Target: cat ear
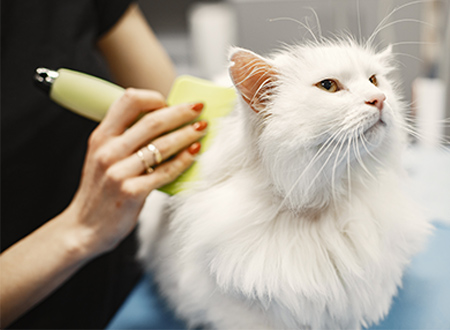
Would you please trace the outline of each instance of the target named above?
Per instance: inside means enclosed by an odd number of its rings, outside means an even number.
[[[385,62],[389,62],[389,61],[392,57],[392,48],[393,48],[391,44],[389,44],[385,49],[378,53],[378,55],[379,59]]]
[[[230,58],[231,64],[229,70],[231,78],[234,84],[242,97],[255,112],[259,112],[265,108],[269,100],[270,95],[278,74],[274,67],[261,57],[254,53],[243,49],[234,50]]]

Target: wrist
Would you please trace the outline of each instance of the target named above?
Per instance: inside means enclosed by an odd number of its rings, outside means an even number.
[[[61,224],[64,228],[64,243],[66,251],[69,257],[82,262],[87,262],[111,250],[117,245],[118,241],[113,235],[110,239],[107,239],[108,235],[105,235],[105,229],[98,225],[95,221],[89,220],[83,212],[79,212],[80,208],[77,204],[73,203],[58,216]]]
[[[62,246],[69,261],[70,259],[74,263],[83,264],[96,257],[98,254],[94,248],[94,236],[89,229],[81,224],[77,220],[75,214],[69,208],[64,211],[58,217],[54,219],[61,228],[62,235],[61,236]]]

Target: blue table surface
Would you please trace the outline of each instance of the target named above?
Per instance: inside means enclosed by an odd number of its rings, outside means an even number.
[[[450,255],[450,226],[436,223],[436,230],[428,242],[425,250],[414,258],[404,275],[402,288],[394,299],[389,315],[379,324],[369,329],[450,329]],[[171,310],[167,307],[159,296],[150,276],[146,275],[140,281],[111,321],[106,329],[186,329],[185,323],[176,319]]]

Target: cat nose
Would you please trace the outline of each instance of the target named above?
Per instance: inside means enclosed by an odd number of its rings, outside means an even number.
[[[386,96],[383,94],[379,94],[377,95],[369,100],[369,101],[364,102],[369,105],[372,105],[378,108],[378,109],[380,112],[383,108],[384,101],[386,100]]]

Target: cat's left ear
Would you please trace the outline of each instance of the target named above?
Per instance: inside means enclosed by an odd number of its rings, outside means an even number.
[[[378,53],[377,55],[380,60],[384,62],[390,62],[391,59],[393,55],[392,52],[392,45],[388,45],[385,49]]]
[[[277,79],[278,74],[274,67],[263,58],[250,51],[242,49],[235,49],[230,56],[231,64],[229,70],[232,81],[243,98],[254,111],[258,112],[262,110],[266,107],[272,92],[272,90]]]

